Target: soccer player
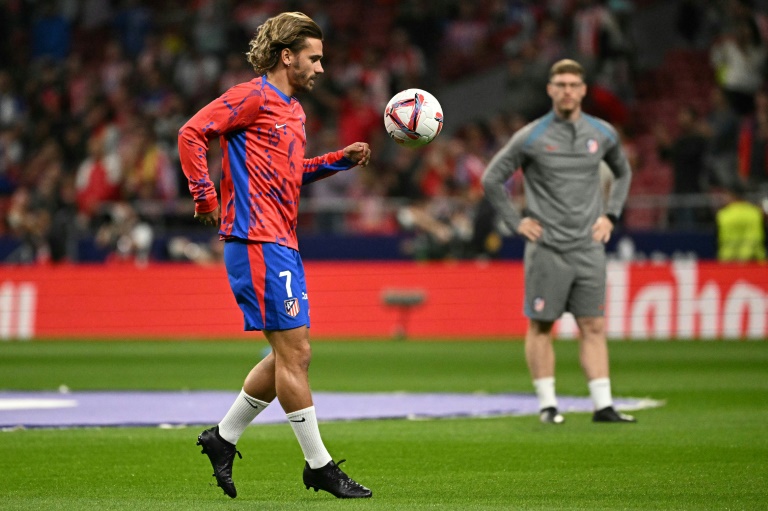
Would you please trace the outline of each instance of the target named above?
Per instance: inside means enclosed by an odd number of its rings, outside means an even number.
[[[246,376],[241,392],[219,424],[199,434],[198,443],[210,459],[218,485],[233,499],[237,493],[231,476],[237,441],[247,427],[277,396],[306,458],[302,479],[307,489],[324,490],[339,498],[369,498],[373,493],[347,476],[333,460],[321,440],[308,379],[311,354],[309,338],[309,304],[302,260],[299,255],[296,233],[300,186],[370,161],[369,145],[359,141],[335,152],[306,160],[306,115],[294,94],[312,91],[317,76],[322,73],[323,33],[314,20],[299,12],[287,12],[264,21],[250,42],[247,57],[258,77],[234,86],[195,114],[179,131],[179,148],[182,166],[195,202],[195,216],[203,225],[219,225],[220,238],[225,240],[224,259],[230,285],[244,316],[245,330],[262,330],[272,349]],[[210,141],[218,137],[222,150],[221,207],[207,169],[206,156]]]
[[[613,406],[609,375],[609,362],[604,315],[606,272],[605,244],[609,239],[622,209],[630,187],[631,171],[616,131],[609,123],[583,113],[580,105],[587,91],[582,65],[566,58],[551,66],[547,92],[552,101],[552,111],[518,131],[490,162],[482,178],[485,193],[505,227],[526,239],[524,259],[525,283],[524,312],[529,321],[525,339],[526,358],[538,399],[541,422],[559,424],[565,420],[558,410],[555,388],[555,358],[552,330],[555,321],[567,310],[574,315],[580,331],[580,359],[594,406],[593,421],[598,422],[636,422],[633,417],[617,412]],[[504,183],[519,168],[523,171],[526,208],[522,214],[510,203]],[[601,160],[605,161],[615,177],[605,209],[601,192],[599,168]]]

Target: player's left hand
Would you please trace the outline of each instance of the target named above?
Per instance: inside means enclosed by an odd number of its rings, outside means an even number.
[[[363,142],[356,142],[344,148],[344,156],[348,159],[357,162],[358,165],[365,167],[370,162],[371,153],[369,145]]]
[[[592,228],[592,237],[595,242],[607,243],[610,239],[614,226],[610,219],[605,215],[601,215],[593,225]]]
[[[210,212],[202,213],[194,212],[194,218],[198,220],[201,224],[206,225],[211,225],[215,226],[219,224],[220,211],[220,207],[217,207],[216,209]]]

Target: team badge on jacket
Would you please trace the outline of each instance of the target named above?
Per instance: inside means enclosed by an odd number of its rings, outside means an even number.
[[[589,139],[587,142],[587,148],[590,154],[592,154],[596,153],[599,147],[598,142],[594,139]]]
[[[290,298],[286,300],[285,299],[284,304],[285,310],[288,315],[292,317],[296,317],[299,312],[299,302],[297,298]]]

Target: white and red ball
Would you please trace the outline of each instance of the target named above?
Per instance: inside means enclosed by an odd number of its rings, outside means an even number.
[[[431,142],[441,132],[443,125],[443,114],[442,107],[434,96],[428,92],[421,89],[412,88],[399,92],[392,97],[385,108],[384,117],[385,128],[390,137],[400,145],[411,148],[423,146]]]

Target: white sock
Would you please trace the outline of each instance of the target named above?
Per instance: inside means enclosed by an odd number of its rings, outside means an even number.
[[[598,378],[589,381],[588,386],[595,410],[600,410],[613,405],[610,380],[609,378]]]
[[[321,439],[315,412],[315,407],[312,406],[307,408],[286,414],[303,452],[305,459],[311,468],[314,469],[322,467],[332,460]]]
[[[250,396],[242,390],[229,410],[219,424],[219,435],[225,440],[235,445],[246,428],[255,418],[260,413],[270,404]]]
[[[550,407],[558,407],[555,391],[555,377],[546,377],[533,380],[533,383],[539,403],[539,410]]]

